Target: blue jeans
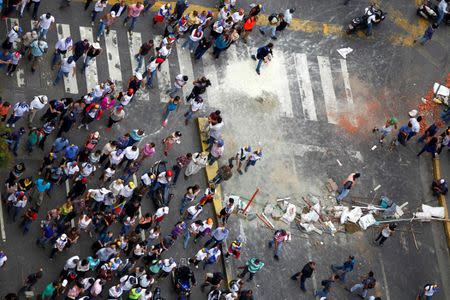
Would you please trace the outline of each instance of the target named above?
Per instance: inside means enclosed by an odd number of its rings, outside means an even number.
[[[358,283],[358,284],[353,285],[350,290],[351,294],[352,293],[359,289],[362,289],[362,291],[361,295],[364,299],[367,295],[368,291],[367,289],[364,289],[364,285],[362,283]]]
[[[324,290],[316,290],[314,293],[315,296],[318,297],[326,297],[328,293],[328,291]]]
[[[148,88],[153,88],[153,86],[152,82],[154,77],[155,77],[157,71],[156,69],[150,73],[146,70],[143,74],[144,77],[146,77],[146,84]]]
[[[138,63],[137,67],[135,71],[138,72],[141,68],[143,64],[143,62],[145,57],[144,56],[140,54],[136,54],[135,57]]]
[[[423,45],[432,38],[428,37],[430,36],[424,35],[422,36],[418,39],[418,42]]]
[[[350,189],[345,189],[347,188],[342,187],[339,192],[339,193],[336,197],[337,202],[340,203],[344,198],[348,196]]]
[[[94,22],[98,13],[97,11],[93,10],[91,16],[91,22]]]
[[[260,73],[260,69],[263,61],[262,59],[259,59],[257,64],[256,71],[258,73]]]
[[[60,67],[57,73],[57,75],[54,81],[54,85],[55,85],[61,80],[63,76],[68,77],[69,73],[70,72],[64,72]]]
[[[144,5],[143,13],[147,13],[154,4],[154,2],[152,3],[151,4],[149,0],[144,0],[143,6]]]
[[[57,50],[56,50],[53,55],[52,60],[52,61],[51,65],[53,66],[58,62],[61,60],[61,55],[59,51]]]
[[[438,18],[436,22],[439,26],[442,23],[445,15],[445,13],[442,9],[438,9]]]
[[[131,18],[131,23],[128,29],[128,31],[130,31],[131,32],[134,28],[138,17],[133,17],[127,16],[124,20],[124,24],[127,23],[130,18]]]
[[[184,197],[183,197],[181,201],[180,211],[180,215],[182,215],[183,214],[185,209],[192,200],[190,198]]]
[[[282,251],[283,242],[278,242],[277,246],[275,250],[275,255],[279,257],[281,255]],[[275,242],[272,240],[270,241],[269,242],[269,247],[272,247]]]
[[[342,282],[345,282],[345,279],[346,273],[349,271],[344,268],[344,265],[331,265],[332,272],[333,271],[336,275],[337,271],[341,271],[339,275],[339,279],[340,278]]]
[[[39,39],[43,39],[44,35],[45,37],[48,31],[48,29],[40,28],[39,31]]]
[[[367,26],[367,28],[366,35],[369,36],[372,34],[373,25],[372,23],[368,23]]]
[[[21,117],[19,116],[14,116],[14,114],[13,114],[8,118],[7,123],[7,124],[11,125],[16,123]]]
[[[82,72],[84,72],[88,65],[89,67],[90,63],[94,58],[95,57],[87,56],[86,57],[82,68]]]
[[[262,26],[260,29],[260,31],[265,32],[269,30],[271,31],[271,36],[274,37],[276,36],[276,26],[266,25],[267,26]]]
[[[186,232],[184,236],[183,247],[185,249],[187,249],[187,247],[189,240],[191,237],[189,230],[186,230]]]
[[[106,28],[106,24],[102,21],[99,22],[99,27],[97,33],[97,38],[98,38],[104,34]]]
[[[190,51],[194,51],[195,47],[196,49],[197,44],[198,43],[189,38],[188,37],[184,43],[183,42],[182,48],[186,48],[187,47]]]
[[[186,119],[187,120],[193,119],[192,118],[195,113],[196,112],[193,112],[190,108],[184,115]]]

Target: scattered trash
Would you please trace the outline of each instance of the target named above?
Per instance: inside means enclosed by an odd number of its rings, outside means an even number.
[[[373,191],[377,191],[381,186],[382,185],[377,185],[373,190]]]
[[[346,48],[342,48],[337,50],[338,53],[345,59],[347,58],[345,57],[353,51],[353,49],[349,47],[348,47]]]
[[[337,158],[336,160],[339,165],[339,166],[343,166],[343,165]]]
[[[365,230],[369,227],[373,225],[377,222],[374,217],[373,214],[369,213],[369,214],[363,216],[359,219],[358,224],[361,228],[361,229]]]

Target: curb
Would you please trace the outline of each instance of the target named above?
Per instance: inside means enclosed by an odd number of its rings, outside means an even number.
[[[214,198],[212,203],[214,210],[214,219],[217,224],[219,224],[219,220],[218,216],[222,208],[222,192],[221,185],[216,185]],[[225,262],[224,251],[226,251],[228,247],[223,247],[221,257],[222,255],[222,265],[225,275],[227,289],[230,281],[233,280],[232,274],[231,265]],[[198,117],[197,120],[198,130],[202,151],[205,152],[208,145],[202,141],[206,138],[202,133],[202,129],[208,121],[208,119],[204,117]],[[208,164],[205,168],[205,172],[206,178],[208,182],[214,178],[219,167],[218,160],[211,165]]]
[[[438,180],[441,179],[440,165],[440,161],[439,158],[434,158],[432,159],[433,167],[433,172],[434,180]],[[444,207],[445,214],[444,218],[449,220],[449,215],[447,203],[446,199],[444,195],[440,195],[437,197],[440,205],[440,206]],[[450,248],[450,222],[443,222],[444,229],[446,237],[448,247]]]

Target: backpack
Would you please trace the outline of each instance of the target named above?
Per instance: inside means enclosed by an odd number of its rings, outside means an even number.
[[[368,277],[366,281],[365,286],[367,289],[371,289],[375,288],[376,283],[376,279],[372,277]]]
[[[277,14],[273,13],[268,17],[269,22],[272,23],[276,23],[278,21],[277,19],[276,22],[273,22],[275,18],[276,20],[277,18],[278,17]]]

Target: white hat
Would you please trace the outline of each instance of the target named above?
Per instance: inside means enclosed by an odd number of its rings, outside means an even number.
[[[66,240],[67,239],[67,235],[65,234],[63,234],[59,237],[63,240]]]
[[[101,188],[100,191],[101,193],[105,194],[109,192],[109,190],[105,188]]]
[[[95,49],[100,49],[100,44],[98,42],[94,42],[93,44],[92,42],[92,47]]]
[[[40,102],[44,104],[47,104],[48,102],[48,97],[44,95],[43,96],[39,98]]]
[[[167,214],[169,213],[169,206],[168,208],[167,206],[163,208],[163,212]]]
[[[93,136],[95,137],[93,138],[99,138],[100,135],[98,131],[94,132]]]
[[[113,18],[116,17],[116,12],[115,11],[111,11],[110,13]]]
[[[142,80],[143,78],[141,73],[140,72],[136,72],[135,75],[135,76],[138,80]]]
[[[445,179],[440,179],[440,183],[442,184],[445,183]]]
[[[412,110],[407,114],[411,117],[412,118],[413,118],[417,116],[418,112],[418,111],[414,109]]]

